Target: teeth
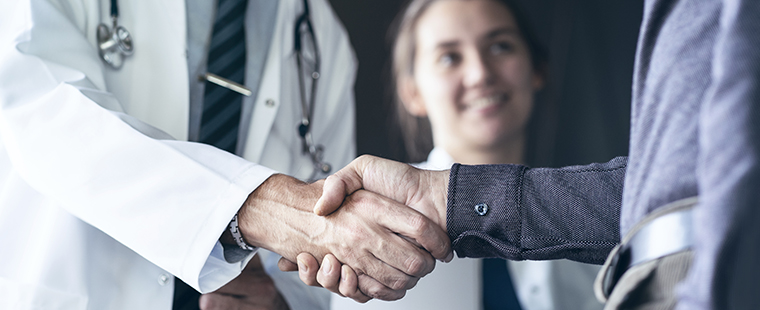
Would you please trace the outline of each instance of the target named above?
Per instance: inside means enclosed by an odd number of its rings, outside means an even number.
[[[493,95],[495,96],[483,97],[474,100],[470,102],[469,107],[472,108],[481,108],[486,107],[497,104],[503,99],[503,95]]]

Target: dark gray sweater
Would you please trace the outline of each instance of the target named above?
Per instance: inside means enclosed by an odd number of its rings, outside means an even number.
[[[595,263],[603,262],[608,252],[633,225],[655,209],[678,199],[699,195],[701,200],[695,210],[696,231],[695,260],[689,276],[679,288],[679,309],[760,309],[760,294],[756,283],[760,277],[760,121],[760,0],[648,0],[646,5],[637,49],[633,90],[630,149],[628,158],[617,158],[607,163],[557,169],[529,168],[517,165],[453,166],[450,177],[447,224],[454,248],[460,256],[537,260],[563,258]],[[473,206],[484,201],[491,208],[485,216],[478,216]]]

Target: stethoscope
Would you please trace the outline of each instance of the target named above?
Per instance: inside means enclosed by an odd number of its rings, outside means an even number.
[[[123,63],[123,58],[132,54],[134,50],[133,42],[130,33],[122,26],[118,26],[118,5],[117,0],[111,0],[110,14],[113,27],[110,29],[106,24],[102,23],[97,26],[97,39],[99,54],[106,64],[110,66],[114,69],[120,69]]]
[[[314,104],[316,96],[317,84],[320,74],[321,61],[319,48],[311,20],[309,1],[303,0],[304,11],[296,20],[294,31],[294,47],[298,72],[299,87],[302,112],[302,117],[297,129],[299,135],[303,143],[303,152],[308,153],[313,165],[313,170],[309,180],[315,180],[320,173],[325,174],[331,172],[331,165],[323,160],[324,152],[323,145],[314,143],[311,128]],[[118,26],[118,0],[111,0],[111,8],[112,30],[104,23],[97,25],[97,36],[99,53],[104,62],[114,69],[120,69],[123,63],[123,58],[132,54],[134,50],[133,42],[130,33],[122,26]],[[313,45],[314,57],[314,68],[309,76],[312,80],[310,96],[307,101],[303,69],[303,52],[304,42],[301,35],[304,28]],[[202,77],[208,81],[240,93],[246,96],[251,96],[251,91],[244,86],[215,75],[208,73]]]
[[[298,126],[298,133],[303,142],[304,153],[308,152],[314,166],[310,180],[315,180],[319,173],[328,174],[331,170],[331,165],[323,160],[324,151],[324,147],[314,143],[310,128],[311,128],[313,109],[316,96],[317,84],[320,74],[320,67],[321,61],[319,48],[311,21],[309,5],[307,0],[303,0],[304,10],[302,14],[296,20],[294,31],[294,47],[298,72],[300,96],[302,109],[302,116],[300,124]],[[310,97],[307,103],[305,85],[303,70],[303,48],[306,42],[302,41],[302,29],[305,28],[306,33],[314,47],[314,68],[309,76],[312,81]]]

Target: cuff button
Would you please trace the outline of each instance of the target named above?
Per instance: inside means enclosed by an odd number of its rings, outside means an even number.
[[[481,203],[476,205],[475,206],[475,210],[479,216],[483,216],[487,214],[489,208],[487,204],[485,203]]]

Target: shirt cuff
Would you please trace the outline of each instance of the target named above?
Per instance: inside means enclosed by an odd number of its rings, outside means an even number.
[[[246,259],[250,255],[254,254],[258,251],[258,247],[254,247],[254,250],[247,250],[243,249],[236,245],[231,244],[227,244],[221,243],[223,250],[223,256],[225,261],[229,263],[238,263]]]
[[[520,208],[522,177],[526,167],[519,165],[482,165],[472,166],[456,164],[451,167],[448,193],[447,210],[447,229],[453,248],[460,257],[484,258],[493,257],[507,258],[515,260],[520,260],[520,253],[521,221]]]

